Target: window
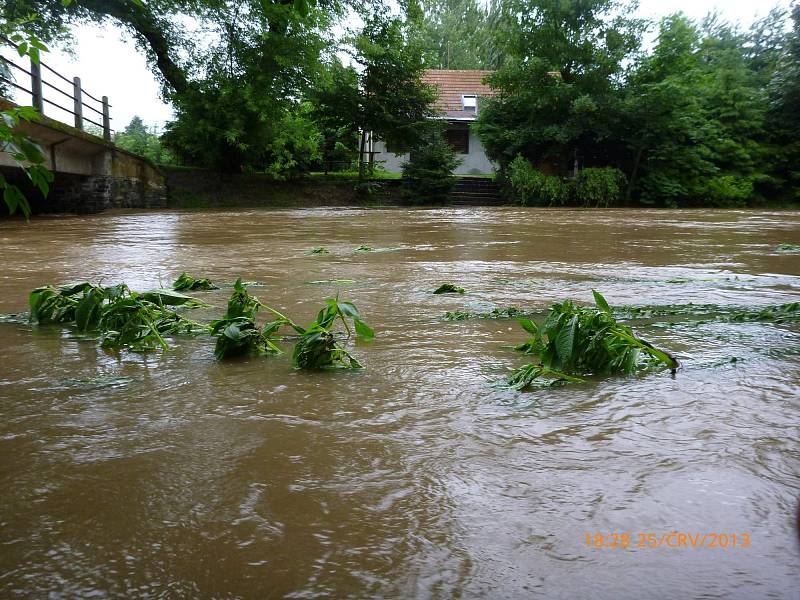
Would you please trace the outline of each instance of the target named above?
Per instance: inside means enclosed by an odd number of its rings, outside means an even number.
[[[462,95],[462,107],[465,112],[477,113],[477,96],[473,95]]]
[[[469,133],[468,129],[448,129],[445,133],[445,137],[448,143],[457,154],[469,154]]]

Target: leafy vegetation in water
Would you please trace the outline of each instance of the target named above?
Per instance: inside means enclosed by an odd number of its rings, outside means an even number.
[[[365,245],[361,245],[354,251],[359,252],[372,252],[374,249],[372,247]]]
[[[190,306],[203,305],[190,297],[167,290],[159,290],[142,294],[132,291],[124,284],[108,287],[99,286],[86,282],[80,282],[59,287],[45,286],[35,289],[30,295],[31,320],[41,324],[58,323],[75,325],[80,332],[101,333],[101,347],[118,349],[124,347],[137,352],[144,352],[169,348],[163,336],[182,332],[189,333],[196,332],[200,325],[178,314],[166,306],[179,304]]]
[[[265,330],[258,328],[253,320],[246,317],[238,317],[231,319],[224,319],[215,322],[211,329],[212,334],[218,334],[214,352],[216,359],[221,360],[237,356],[254,355],[282,354],[282,352],[269,337]]]
[[[318,314],[315,320],[305,329],[278,311],[262,303],[255,297],[249,294],[243,284],[237,280],[224,317],[211,323],[211,333],[218,335],[215,354],[219,360],[236,356],[278,354],[282,352],[276,344],[278,332],[284,327],[290,327],[298,336],[293,355],[293,366],[303,369],[338,368],[361,368],[361,364],[339,343],[340,335],[333,331],[336,321],[342,322],[348,339],[354,333],[363,339],[372,339],[375,333],[362,319],[358,310],[354,304],[333,299],[326,300],[326,305]],[[255,322],[257,312],[261,307],[278,317],[259,329]]]
[[[349,302],[341,302],[337,299],[326,299],[326,305],[318,314],[315,320],[304,330],[294,325],[295,329],[301,330],[301,335],[295,347],[293,355],[293,362],[295,367],[303,369],[356,368],[363,367],[339,342],[333,328],[338,318],[344,326],[347,338],[351,337],[353,332],[348,324],[348,320],[352,321],[355,334],[365,340],[373,339],[374,331],[362,320],[359,312],[355,305]]]
[[[670,354],[637,337],[630,327],[618,323],[604,297],[599,292],[592,290],[597,307],[578,307],[570,301],[553,304],[547,317],[541,328],[530,319],[521,319],[520,324],[532,337],[525,343],[517,347],[518,351],[538,356],[540,362],[514,371],[507,380],[509,385],[520,390],[529,388],[541,378],[553,383],[580,381],[582,376],[595,375],[632,375],[641,369],[663,366],[675,371],[679,366],[678,361]]]
[[[172,286],[172,289],[176,291],[198,291],[220,289],[212,283],[210,279],[204,278],[195,279],[190,276],[184,271],[175,281]]]
[[[158,289],[140,293],[140,296],[144,299],[155,304],[175,306],[181,306],[185,308],[192,308],[209,307],[210,305],[202,301],[169,289]]]
[[[465,294],[465,289],[457,286],[451,283],[444,283],[435,290],[432,294],[448,294],[452,293],[457,294]]]
[[[332,279],[328,280],[319,280],[309,281],[305,283],[312,285],[339,284],[347,284],[356,283],[356,280],[346,279]]]
[[[702,322],[710,321],[723,322],[773,322],[780,323],[800,321],[800,303],[791,303],[780,305],[772,305],[759,308],[728,307],[715,304],[683,304],[621,307],[614,310],[615,318],[629,320],[644,320],[668,317],[692,317],[691,321]]]
[[[308,253],[309,254],[314,254],[319,255],[324,254],[328,254],[330,253],[328,249],[320,246],[321,247],[315,247],[311,249]]]
[[[530,364],[517,369],[510,374],[506,382],[508,386],[519,391],[534,389],[540,389],[552,387],[559,387],[571,383],[579,383],[584,381],[583,379],[571,376],[565,373],[548,368],[541,365]]]
[[[256,297],[249,294],[241,279],[237,279],[224,316],[210,324],[211,334],[218,335],[214,353],[218,360],[247,355],[257,355],[282,354],[281,349],[269,338],[278,329],[266,327],[259,329],[255,323],[256,315],[260,307],[266,307]]]
[[[278,333],[284,327],[290,327],[298,340],[293,355],[294,366],[302,369],[339,368],[361,368],[361,364],[341,345],[342,339],[349,339],[353,334],[368,341],[374,337],[374,331],[363,320],[354,303],[330,299],[307,328],[302,327],[280,312],[260,302],[258,298],[250,294],[240,278],[236,280],[224,316],[205,327],[178,314],[171,306],[198,306],[203,304],[173,290],[157,290],[145,293],[132,292],[125,283],[110,287],[95,286],[87,281],[58,287],[46,286],[35,289],[30,295],[30,322],[72,324],[81,332],[98,332],[101,336],[101,346],[105,348],[125,348],[142,352],[168,347],[164,336],[181,332],[190,333],[205,331],[216,336],[215,357],[220,360],[237,356],[281,354]],[[255,323],[259,308],[272,313],[276,318],[260,327]],[[336,322],[341,322],[345,332],[333,331]]]
[[[444,319],[447,321],[460,321],[472,319],[496,319],[519,318],[533,313],[527,313],[515,307],[509,307],[505,308],[495,308],[488,312],[449,311],[445,313]]]
[[[791,244],[787,243],[782,243],[776,247],[776,251],[779,252],[796,253],[800,252],[800,245]]]

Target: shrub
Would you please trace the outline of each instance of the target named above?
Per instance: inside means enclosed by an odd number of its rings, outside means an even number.
[[[575,181],[575,196],[577,201],[584,206],[607,207],[617,204],[621,201],[623,192],[626,182],[626,177],[620,170],[610,167],[602,168],[584,168],[578,175]]]
[[[562,181],[559,177],[546,175],[537,169],[528,161],[519,154],[508,166],[508,178],[511,187],[513,200],[524,206],[530,205],[549,206],[566,204],[570,196],[570,185]]]
[[[402,184],[404,189],[404,194],[409,201],[416,204],[430,204],[445,203],[456,182],[453,172],[460,162],[455,156],[455,152],[440,133],[436,132],[411,149],[409,161],[403,164]]]
[[[747,202],[753,196],[754,190],[753,179],[749,177],[738,177],[734,175],[721,175],[709,179],[707,185],[706,198],[702,199],[704,204],[720,207],[738,207],[745,206]]]

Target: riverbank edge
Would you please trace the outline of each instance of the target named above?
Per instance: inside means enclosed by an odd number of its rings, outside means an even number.
[[[293,208],[363,206],[400,206],[404,204],[399,180],[370,180],[363,191],[357,190],[355,180],[348,178],[319,176],[293,181],[276,181],[263,174],[233,174],[194,169],[161,166],[167,183],[167,208],[217,208],[240,207]]]

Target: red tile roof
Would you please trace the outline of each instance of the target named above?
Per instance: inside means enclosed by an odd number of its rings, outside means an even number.
[[[440,93],[439,99],[433,105],[438,110],[444,112],[446,116],[455,117],[467,117],[474,116],[474,113],[464,113],[462,103],[462,95],[476,95],[482,97],[492,97],[496,95],[496,91],[482,83],[482,79],[493,72],[486,70],[428,70],[423,75],[422,80],[437,87]]]

